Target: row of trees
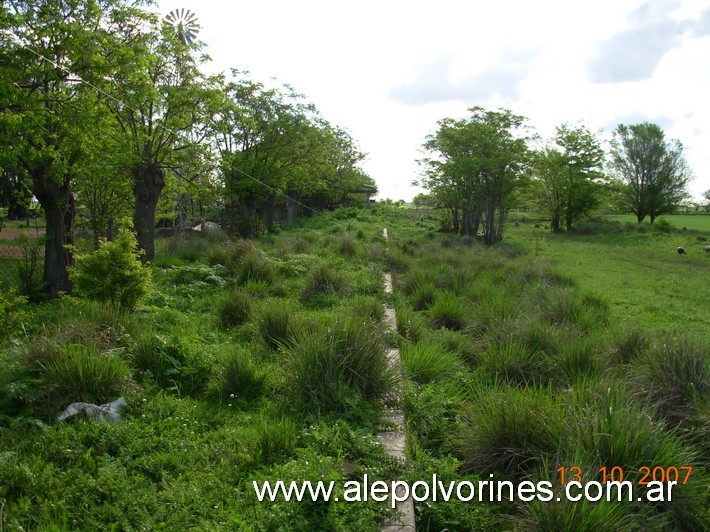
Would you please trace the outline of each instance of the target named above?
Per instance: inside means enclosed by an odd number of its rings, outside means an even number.
[[[0,201],[14,214],[23,213],[32,195],[39,201],[47,221],[44,280],[52,294],[72,290],[66,268],[73,263],[72,248],[77,212],[82,212],[96,238],[111,235],[114,221],[129,216],[145,261],[153,259],[156,217],[204,217],[206,210],[219,205],[228,226],[244,235],[253,235],[258,225],[274,226],[276,213],[288,208],[292,218],[298,204],[308,209],[323,208],[343,200],[351,190],[375,183],[358,167],[363,157],[348,134],[326,121],[290,87],[268,88],[236,70],[229,75],[207,76],[202,69],[208,59],[202,52],[202,44],[187,41],[182,26],[172,26],[145,9],[149,0],[7,0],[0,5]]]
[[[614,133],[608,158],[598,137],[583,126],[559,125],[553,138],[541,144],[525,122],[525,118],[506,110],[491,111],[475,106],[469,118],[458,120],[446,118],[438,122],[438,130],[427,137],[423,147],[427,155],[421,162],[424,177],[416,183],[424,186],[436,204],[444,207],[446,227],[457,233],[475,236],[482,232],[485,243],[489,245],[501,241],[503,214],[514,205],[531,204],[548,215],[552,231],[570,230],[576,223],[596,210],[605,199],[611,198],[622,212],[635,213],[640,224],[647,216],[652,224],[659,215],[672,212],[686,196],[686,185],[690,177],[680,142],[666,139],[663,130],[655,124],[619,125]]]

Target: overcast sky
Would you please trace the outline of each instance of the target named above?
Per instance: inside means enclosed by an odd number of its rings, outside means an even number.
[[[254,81],[287,83],[306,96],[331,123],[348,130],[368,157],[363,166],[380,188],[380,197],[410,200],[419,190],[410,185],[419,176],[418,157],[426,135],[436,130],[436,121],[444,117],[463,118],[469,107],[506,108],[524,116],[540,134],[548,138],[560,122],[583,123],[606,139],[618,123],[657,122],[669,137],[682,141],[695,178],[690,188],[695,197],[710,188],[710,13],[707,0],[599,0],[595,1],[547,0],[526,1],[420,0],[262,0],[235,3],[215,0],[162,0],[158,9],[165,14],[176,8],[188,8],[196,14],[201,28],[199,35],[213,60],[211,70],[247,69]]]

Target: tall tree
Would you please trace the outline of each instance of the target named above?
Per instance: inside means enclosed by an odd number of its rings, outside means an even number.
[[[207,135],[208,109],[214,97],[214,85],[199,71],[199,64],[208,58],[199,54],[201,43],[186,44],[179,37],[177,30],[144,13],[139,15],[143,23],[116,63],[111,78],[97,81],[110,96],[106,101],[129,144],[129,156],[127,160],[127,172],[130,177],[134,197],[133,222],[139,247],[143,250],[142,261],[151,261],[154,257],[154,232],[157,206],[166,181],[166,171],[176,166],[177,153],[194,147],[196,130],[201,131],[197,136],[203,138]]]
[[[597,137],[583,126],[574,128],[565,124],[558,126],[553,142],[554,145],[543,150],[537,155],[534,168],[539,185],[538,201],[549,213],[552,231],[559,232],[564,224],[568,231],[578,219],[586,215],[599,204],[603,174],[604,152]]]
[[[479,107],[470,108],[471,115],[468,119],[458,120],[447,118],[439,121],[439,130],[426,138],[424,149],[434,155],[421,161],[425,169],[422,185],[431,191],[449,211],[452,218],[453,229],[463,234],[476,235],[479,227],[483,227],[484,241],[488,246],[502,240],[503,218],[511,204],[514,194],[521,186],[529,158],[525,119],[507,110],[489,111]]]
[[[87,153],[86,139],[95,120],[96,94],[82,82],[86,77],[102,70],[107,56],[98,53],[101,43],[121,25],[113,23],[122,17],[117,15],[124,7],[120,0],[99,2],[92,0],[40,0],[36,1],[12,0],[0,5],[0,132],[4,158],[21,167],[30,180],[32,192],[43,208],[46,219],[46,237],[44,271],[44,282],[51,293],[70,292],[71,286],[66,269],[72,262],[71,249],[75,209],[74,185]]]
[[[622,193],[622,204],[627,211],[635,214],[640,224],[648,215],[652,224],[659,215],[672,212],[686,195],[686,186],[690,178],[690,173],[684,157],[682,144],[676,140],[666,140],[663,130],[656,124],[646,122],[628,126],[621,123],[614,132],[611,154],[611,167],[627,184]]]

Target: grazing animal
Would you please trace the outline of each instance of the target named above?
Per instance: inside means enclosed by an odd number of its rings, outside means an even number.
[[[710,245],[708,245],[703,248],[706,253],[710,254]]]
[[[677,252],[680,254],[686,254],[686,253],[683,247],[679,246],[678,248],[677,246]]]

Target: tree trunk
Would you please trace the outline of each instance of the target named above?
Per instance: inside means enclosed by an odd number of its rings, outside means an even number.
[[[274,224],[275,212],[275,201],[273,196],[270,196],[266,201],[264,205],[263,212],[263,221],[267,232],[271,232],[273,228]]]
[[[67,268],[73,264],[73,253],[66,246],[73,245],[73,228],[75,212],[75,202],[72,188],[68,179],[61,183],[57,183],[46,177],[44,171],[39,175],[33,176],[34,190],[35,195],[45,212],[46,222],[46,235],[43,280],[52,297],[64,293],[71,293],[72,287]]]
[[[559,213],[555,213],[552,217],[551,222],[551,228],[552,232],[557,233],[561,232],[561,228],[560,224],[561,220]]]
[[[141,165],[134,166],[133,175],[135,181],[134,190],[135,201],[134,206],[133,223],[139,248],[145,252],[140,256],[143,263],[154,260],[155,256],[154,240],[155,218],[156,211],[161,192],[165,185],[165,174],[162,168],[156,165]]]
[[[296,197],[296,192],[291,190],[288,194],[287,215],[287,225],[290,227],[295,223],[297,215],[297,205],[295,197]]]

